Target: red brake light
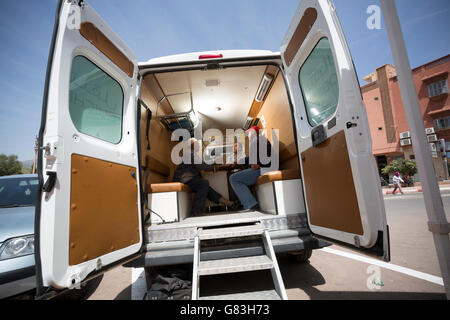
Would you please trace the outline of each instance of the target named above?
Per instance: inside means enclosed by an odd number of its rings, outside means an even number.
[[[212,54],[204,54],[206,55],[201,55],[200,54],[199,59],[208,59],[223,58],[223,55],[221,54],[214,55]]]

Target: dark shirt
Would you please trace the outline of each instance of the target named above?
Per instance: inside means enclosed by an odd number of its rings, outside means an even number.
[[[272,154],[272,148],[271,144],[268,139],[267,139],[263,136],[259,136],[258,140],[257,138],[257,143],[255,143],[256,147],[257,162],[255,163],[257,164],[261,167],[270,167],[271,165],[271,160],[267,164],[263,164],[261,161],[259,152],[260,146],[260,144],[262,144],[266,143],[267,147],[267,156],[270,160]],[[249,156],[245,158],[245,164],[250,166],[251,164],[248,162],[250,161],[250,157]]]
[[[191,163],[185,163],[183,162],[179,165],[177,167],[174,173],[173,181],[178,182],[185,183],[194,178],[201,178],[201,170],[211,170],[213,167],[213,165],[209,165],[205,163],[201,160],[199,158],[196,154],[192,152],[191,155]],[[198,162],[202,162],[198,164],[195,163],[195,158]]]

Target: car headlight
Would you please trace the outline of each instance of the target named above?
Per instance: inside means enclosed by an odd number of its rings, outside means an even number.
[[[0,249],[0,260],[4,260],[32,254],[34,254],[34,235],[30,235],[32,236],[27,236],[12,238],[4,242]]]

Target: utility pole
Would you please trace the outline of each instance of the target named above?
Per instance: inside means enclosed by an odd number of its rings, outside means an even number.
[[[32,168],[32,172],[30,173],[34,174],[36,173],[37,163],[37,154],[39,147],[38,137],[37,135],[35,139],[34,156]]]
[[[412,77],[412,73],[408,56],[398,16],[395,0],[380,0],[381,7],[393,57],[394,63],[396,67],[401,95],[411,135],[413,148],[417,163],[422,185],[424,200],[428,218],[428,229],[432,232],[440,267],[441,273],[444,283],[447,299],[450,299],[450,237],[449,239],[450,226],[446,218],[441,196],[433,165],[428,143],[426,138],[424,125],[417,95]]]

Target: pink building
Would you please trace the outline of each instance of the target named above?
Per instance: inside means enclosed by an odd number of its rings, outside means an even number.
[[[363,79],[369,83],[361,87],[369,121],[373,143],[373,153],[377,160],[379,170],[396,158],[415,159],[411,144],[411,139],[409,135],[409,130],[401,98],[396,71],[394,65],[384,65]],[[450,69],[450,54],[412,70],[415,85],[424,122],[436,173],[439,180],[449,179],[444,170],[445,165],[444,158],[450,150],[450,101],[448,85],[448,80]],[[445,139],[445,154],[441,154],[440,149],[441,144],[440,139]]]

